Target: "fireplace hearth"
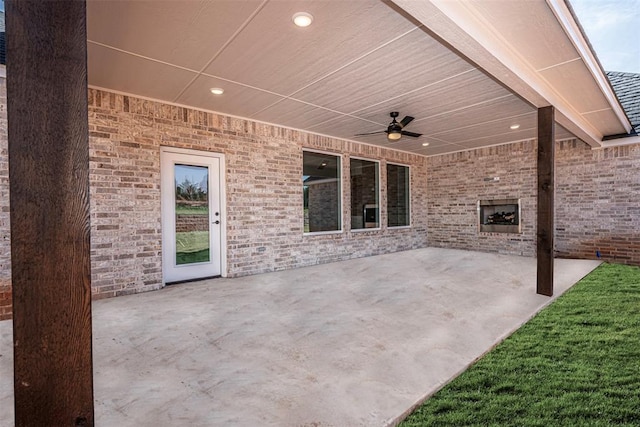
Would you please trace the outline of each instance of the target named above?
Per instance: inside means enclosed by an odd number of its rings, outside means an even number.
[[[508,233],[520,233],[520,199],[496,199],[494,200],[478,200],[479,232]]]

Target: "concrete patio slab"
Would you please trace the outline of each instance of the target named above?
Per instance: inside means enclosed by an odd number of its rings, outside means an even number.
[[[160,291],[99,301],[93,303],[95,407],[97,426],[384,426],[394,422],[418,402],[433,393],[598,265],[596,261],[555,259],[555,295],[552,299],[535,294],[536,261],[532,258],[433,248],[416,250],[235,279],[218,279],[167,287]],[[0,322],[0,426],[13,426],[11,321]]]

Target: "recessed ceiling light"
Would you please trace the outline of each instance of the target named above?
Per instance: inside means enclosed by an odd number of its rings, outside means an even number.
[[[510,126],[511,131],[512,130],[516,130],[520,128],[520,125],[518,124],[514,124]]]
[[[224,89],[220,88],[211,88],[210,90],[212,94],[217,95],[222,95],[224,93]]]
[[[293,15],[292,19],[295,25],[299,26],[300,27],[306,27],[310,25],[313,21],[313,16],[310,14],[306,12],[298,12]]]
[[[423,144],[422,142],[422,146],[429,146],[429,142],[424,142]]]

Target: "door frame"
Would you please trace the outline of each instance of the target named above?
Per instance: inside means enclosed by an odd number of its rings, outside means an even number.
[[[160,179],[162,184],[162,165],[161,158],[163,153],[187,155],[197,157],[210,157],[219,159],[219,175],[218,180],[220,219],[221,223],[220,230],[220,273],[221,277],[227,277],[227,242],[226,209],[226,176],[225,155],[220,153],[190,149],[186,149],[167,146],[160,146]],[[161,257],[164,265],[165,235],[168,232],[174,232],[174,230],[165,230],[162,225],[164,212],[162,207],[163,203],[163,195],[161,190],[160,202],[161,208],[161,229],[162,239],[161,244],[163,257]],[[163,264],[162,271],[162,281],[163,287],[166,283]]]

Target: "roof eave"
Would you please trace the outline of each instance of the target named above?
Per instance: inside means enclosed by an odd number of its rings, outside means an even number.
[[[632,132],[633,128],[606,75],[605,71],[599,61],[573,10],[567,0],[545,0],[574,46],[580,54],[585,64],[605,97],[611,106],[613,111],[621,124],[628,134]]]
[[[622,136],[615,138],[606,140],[601,144],[601,148],[607,148],[621,146],[629,145],[640,144],[640,136],[636,135],[632,136],[624,135],[626,136]]]
[[[445,0],[428,0],[417,2],[410,0],[391,0],[398,6],[421,23],[433,34],[516,94],[536,108],[552,105],[556,108],[556,122],[594,148],[600,147],[605,135],[593,124],[583,117],[575,107],[565,99],[559,88],[553,86],[541,76],[509,42],[478,17],[471,5],[465,2],[453,2]],[[569,10],[563,0],[549,0],[556,5],[552,8],[560,26],[575,27],[573,32],[575,40],[571,39],[597,84],[597,88],[603,93],[620,123],[620,130],[631,131],[631,126],[604,73],[587,42],[583,36],[574,17]],[[568,38],[573,36],[565,30]]]

